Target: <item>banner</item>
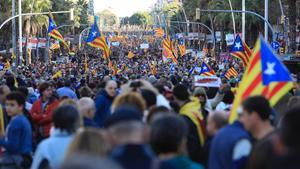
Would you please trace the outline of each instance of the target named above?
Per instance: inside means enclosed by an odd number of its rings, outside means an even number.
[[[148,49],[149,48],[149,44],[145,43],[141,44],[140,43],[140,48],[143,49]]]
[[[213,76],[201,76],[198,75],[194,76],[194,86],[198,87],[202,86],[200,87],[220,87],[221,85],[221,79],[219,77]]]

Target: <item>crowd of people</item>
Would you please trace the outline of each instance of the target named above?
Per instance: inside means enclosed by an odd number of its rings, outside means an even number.
[[[95,54],[88,54],[84,51],[79,52],[74,56],[67,57],[67,61],[60,62],[54,55],[49,65],[39,60],[26,67],[18,67],[13,71],[1,71],[0,102],[1,122],[5,129],[0,138],[0,145],[3,149],[0,161],[0,168],[63,169],[200,169],[241,169],[246,168],[255,169],[300,168],[300,126],[298,122],[300,118],[300,90],[296,79],[294,88],[275,107],[271,107],[269,101],[262,96],[252,96],[243,101],[238,112],[238,119],[233,123],[229,125],[228,120],[235,93],[232,89],[236,87],[242,75],[243,69],[242,64],[236,60],[223,60],[211,57],[199,58],[189,55],[178,58],[180,64],[164,63],[161,58],[161,51],[150,46],[149,50],[138,50],[133,47],[112,48],[111,62],[117,67],[118,71],[113,70],[109,65],[108,61]],[[200,72],[190,70],[196,66],[200,66],[203,61],[207,62],[222,80],[220,88],[202,87],[195,87],[192,76]],[[223,75],[231,67],[235,67],[241,75],[227,79]],[[130,58],[126,57],[129,49],[134,53],[136,57]],[[151,68],[154,64],[156,68],[155,73]],[[53,76],[60,71],[61,75]]]

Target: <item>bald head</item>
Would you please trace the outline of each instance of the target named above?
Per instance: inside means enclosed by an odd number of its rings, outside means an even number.
[[[114,97],[116,95],[117,83],[115,82],[116,81],[110,80],[106,82],[105,90],[110,97]]]
[[[94,101],[90,98],[86,97],[81,98],[78,102],[78,103],[80,114],[84,117],[89,118],[93,118],[94,116],[95,111],[96,109]]]

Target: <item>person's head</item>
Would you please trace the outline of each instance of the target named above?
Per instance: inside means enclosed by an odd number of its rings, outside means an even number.
[[[5,106],[8,116],[12,117],[23,113],[25,105],[25,98],[23,94],[19,92],[12,92],[6,96]]]
[[[75,100],[68,98],[64,98],[66,99],[63,99],[60,101],[59,106],[68,105],[74,106],[77,110],[79,108],[78,104]]]
[[[146,102],[147,108],[148,109],[151,107],[156,105],[156,100],[157,102],[156,95],[153,91],[146,89],[142,89],[141,92],[142,97],[143,97]]]
[[[85,97],[89,97],[93,98],[94,97],[94,93],[91,88],[88,87],[88,86],[84,86],[79,89],[79,94],[81,98]]]
[[[64,86],[66,87],[70,87],[72,83],[71,81],[72,80],[68,78],[64,80]]]
[[[15,85],[15,77],[12,75],[10,75],[6,77],[6,85],[10,87],[16,86]]]
[[[111,80],[110,80],[108,81],[107,81],[105,86],[105,90],[110,97],[115,97],[117,93],[116,94],[117,84],[115,81]]]
[[[224,96],[222,101],[226,104],[232,104],[234,100],[234,94],[231,90],[227,90],[224,92]]]
[[[50,99],[53,93],[53,90],[51,84],[47,82],[43,82],[45,83],[40,84],[38,90],[39,88],[39,91],[43,99],[47,100]]]
[[[109,118],[105,121],[105,125],[104,125],[108,132],[108,137],[110,140],[110,142],[113,146],[121,144],[142,144],[146,142],[147,135],[148,135],[146,126],[143,124],[142,119],[142,113],[136,107],[128,106],[121,106],[121,107],[115,110]]]
[[[130,92],[126,93],[122,93],[122,94],[117,96],[113,103],[111,108],[112,110],[113,111],[125,105],[128,105],[136,107],[139,111],[143,113],[146,109],[146,103],[142,96],[139,93],[135,92]]]
[[[86,128],[82,130],[84,131],[79,131],[75,136],[69,146],[67,153],[66,158],[68,158],[74,154],[77,153],[95,156],[101,156],[103,157],[107,155],[110,149],[110,146],[106,140],[104,131],[99,130],[92,128]]]
[[[291,96],[293,97],[289,98],[288,102],[287,107],[292,107],[296,105],[299,105],[300,103],[300,96]]]
[[[79,153],[77,154],[73,154],[70,158],[66,159],[58,169],[123,169],[119,165],[114,162],[110,160],[106,159],[96,156],[88,155]]]
[[[6,85],[1,85],[0,88],[0,103],[4,103],[6,96],[11,92],[8,86]]]
[[[23,94],[26,99],[29,93],[28,89],[25,87],[22,86],[20,87],[16,90]]]
[[[248,98],[242,103],[243,111],[241,118],[241,120],[246,130],[250,131],[251,133],[259,127],[258,123],[259,124],[263,123],[267,123],[271,124],[270,120],[271,112],[272,114],[272,109],[269,102],[265,97],[261,96],[253,96]]]
[[[226,125],[227,125],[228,121],[228,119],[225,113],[223,112],[212,112],[210,113],[209,113],[207,121],[207,131],[210,136],[214,136],[220,129]]]
[[[300,138],[299,134],[300,130],[300,125],[299,121],[300,117],[300,105],[296,105],[289,110],[287,112],[283,118],[281,122],[280,131],[280,136],[285,146],[290,150],[300,152]]]
[[[183,153],[185,147],[188,130],[188,128],[185,122],[180,116],[172,115],[166,115],[159,118],[158,118],[152,122],[150,132],[150,144],[153,149],[158,155],[162,154],[175,153],[179,153],[177,154]]]
[[[94,118],[94,116],[96,109],[94,100],[91,100],[93,99],[86,97],[81,98],[78,102],[79,110],[79,111],[82,117],[88,118],[90,119]]]
[[[63,106],[59,106],[56,110],[54,110],[52,118],[53,119],[53,123],[55,128],[61,130],[61,131],[65,131],[69,133],[74,133],[79,128],[80,124],[80,116],[78,111],[75,106],[69,105],[61,105]]]
[[[167,114],[170,114],[174,113],[164,106],[153,106],[155,107],[151,107],[149,110],[149,112],[146,118],[146,121],[149,125],[154,119],[158,118]]]
[[[176,85],[173,90],[173,95],[175,99],[175,101],[180,102],[184,102],[188,100],[189,98],[189,94],[187,89],[184,85],[178,84],[180,85]]]
[[[193,95],[193,96],[198,98],[201,103],[204,104],[206,103],[208,99],[207,96],[205,89],[202,87],[198,87],[194,90]]]

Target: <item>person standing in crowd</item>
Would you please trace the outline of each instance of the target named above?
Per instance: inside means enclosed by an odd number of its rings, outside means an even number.
[[[105,90],[104,90],[97,96],[95,101],[96,107],[96,111],[94,119],[95,122],[97,123],[98,127],[102,127],[104,126],[104,122],[110,115],[111,110],[110,110],[112,103],[114,99],[117,94],[116,89],[117,91],[117,84],[115,81],[111,80],[109,81],[107,81],[105,86]]]
[[[61,98],[65,96],[66,96],[71,99],[77,100],[78,98],[76,94],[71,88],[71,80],[69,79],[65,79],[64,83],[64,87],[62,87],[56,90],[57,94],[58,94],[59,98]]]
[[[82,118],[83,116],[83,121],[84,127],[98,127],[96,123],[95,123],[93,119],[95,114],[96,109],[94,101],[90,98],[86,97],[82,97],[78,102],[79,111],[81,116]]]
[[[273,140],[277,135],[277,134],[274,128],[271,124],[272,109],[270,106],[269,102],[265,97],[261,96],[253,96],[245,100],[242,104],[243,110],[242,121],[246,130],[250,132],[254,138],[254,147],[251,154],[249,162],[249,169],[262,169],[267,168],[267,161],[271,160],[273,156],[274,152],[272,145]]]
[[[29,167],[31,159],[32,147],[32,132],[30,124],[27,118],[23,114],[24,109],[25,105],[25,98],[21,93],[17,92],[12,92],[6,96],[6,100],[5,102],[7,114],[11,117],[11,121],[10,121],[6,130],[6,134],[1,133],[0,142],[0,146],[4,147],[5,151],[3,155],[0,160],[1,165],[9,164],[13,164],[19,167]]]
[[[208,163],[209,153],[211,146],[212,141],[214,137],[218,132],[221,129],[228,124],[228,120],[226,115],[225,112],[221,112],[215,111],[216,112],[211,112],[208,116],[206,128],[207,128],[207,134],[208,134],[204,147],[205,155],[206,159],[204,164],[207,168]]]
[[[256,141],[262,140],[263,139],[267,137],[274,132],[274,128],[271,124],[272,109],[270,106],[269,102],[265,97],[261,96],[252,96],[254,97],[250,97],[243,102],[242,105],[243,109],[242,122],[246,130],[250,132]]]
[[[187,122],[189,131],[188,135],[187,146],[188,153],[192,160],[196,162],[203,163],[205,158],[204,156],[203,147],[205,142],[206,134],[206,130],[204,126],[204,121],[201,111],[200,113],[201,107],[199,100],[195,98],[191,99],[190,98],[188,91],[185,86],[181,85],[176,85],[173,90],[174,99],[180,108],[179,109],[179,114],[184,117],[185,121]]]
[[[39,87],[39,91],[41,95],[40,99],[39,99],[34,103],[30,112],[33,122],[35,126],[35,136],[37,140],[37,143],[48,137],[50,133],[50,129],[52,125],[52,114],[55,108],[58,106],[59,102],[56,98],[52,96],[53,92],[52,87],[49,82],[43,82]]]
[[[243,169],[246,167],[248,159],[250,155],[252,147],[250,135],[246,132],[241,121],[242,111],[239,111],[239,118],[232,124],[226,126],[219,130],[212,140],[211,146],[209,154],[208,169]]]
[[[57,108],[53,113],[53,120],[54,128],[49,138],[46,139],[39,144],[35,153],[31,169],[36,169],[44,167],[57,168],[63,161],[66,153],[74,134],[80,126],[80,116],[78,110],[74,106],[68,105],[64,105]]]
[[[109,141],[113,147],[110,157],[121,165],[125,169],[152,169],[152,167],[156,165],[157,160],[155,160],[155,156],[150,147],[146,143],[147,133],[147,129],[145,125],[142,121],[142,114],[139,110],[134,107],[128,106],[122,106],[122,107],[114,111],[112,115],[106,120],[105,125],[108,133]]]
[[[2,112],[3,113],[4,125],[6,127],[9,121],[9,116],[8,116],[5,108],[5,104],[6,96],[11,92],[8,86],[4,85],[1,85],[0,88],[0,112]]]
[[[74,137],[68,149],[65,159],[72,157],[72,155],[77,154],[82,154],[96,156],[102,157],[106,157],[111,149],[111,147],[107,140],[105,136],[105,132],[102,130],[98,131],[100,130],[93,128],[86,128],[81,131],[78,132]]]
[[[150,142],[151,146],[158,156],[158,158],[161,160],[159,169],[203,169],[204,167],[194,162],[184,154],[186,147],[186,145],[188,130],[187,124],[185,122],[180,116],[172,115],[165,115],[158,118],[151,123],[151,127]]]
[[[22,93],[26,99],[26,104],[25,108],[28,113],[31,109],[32,107],[32,104],[28,102],[27,98],[28,96],[28,89],[25,87],[20,87],[16,90]]]

